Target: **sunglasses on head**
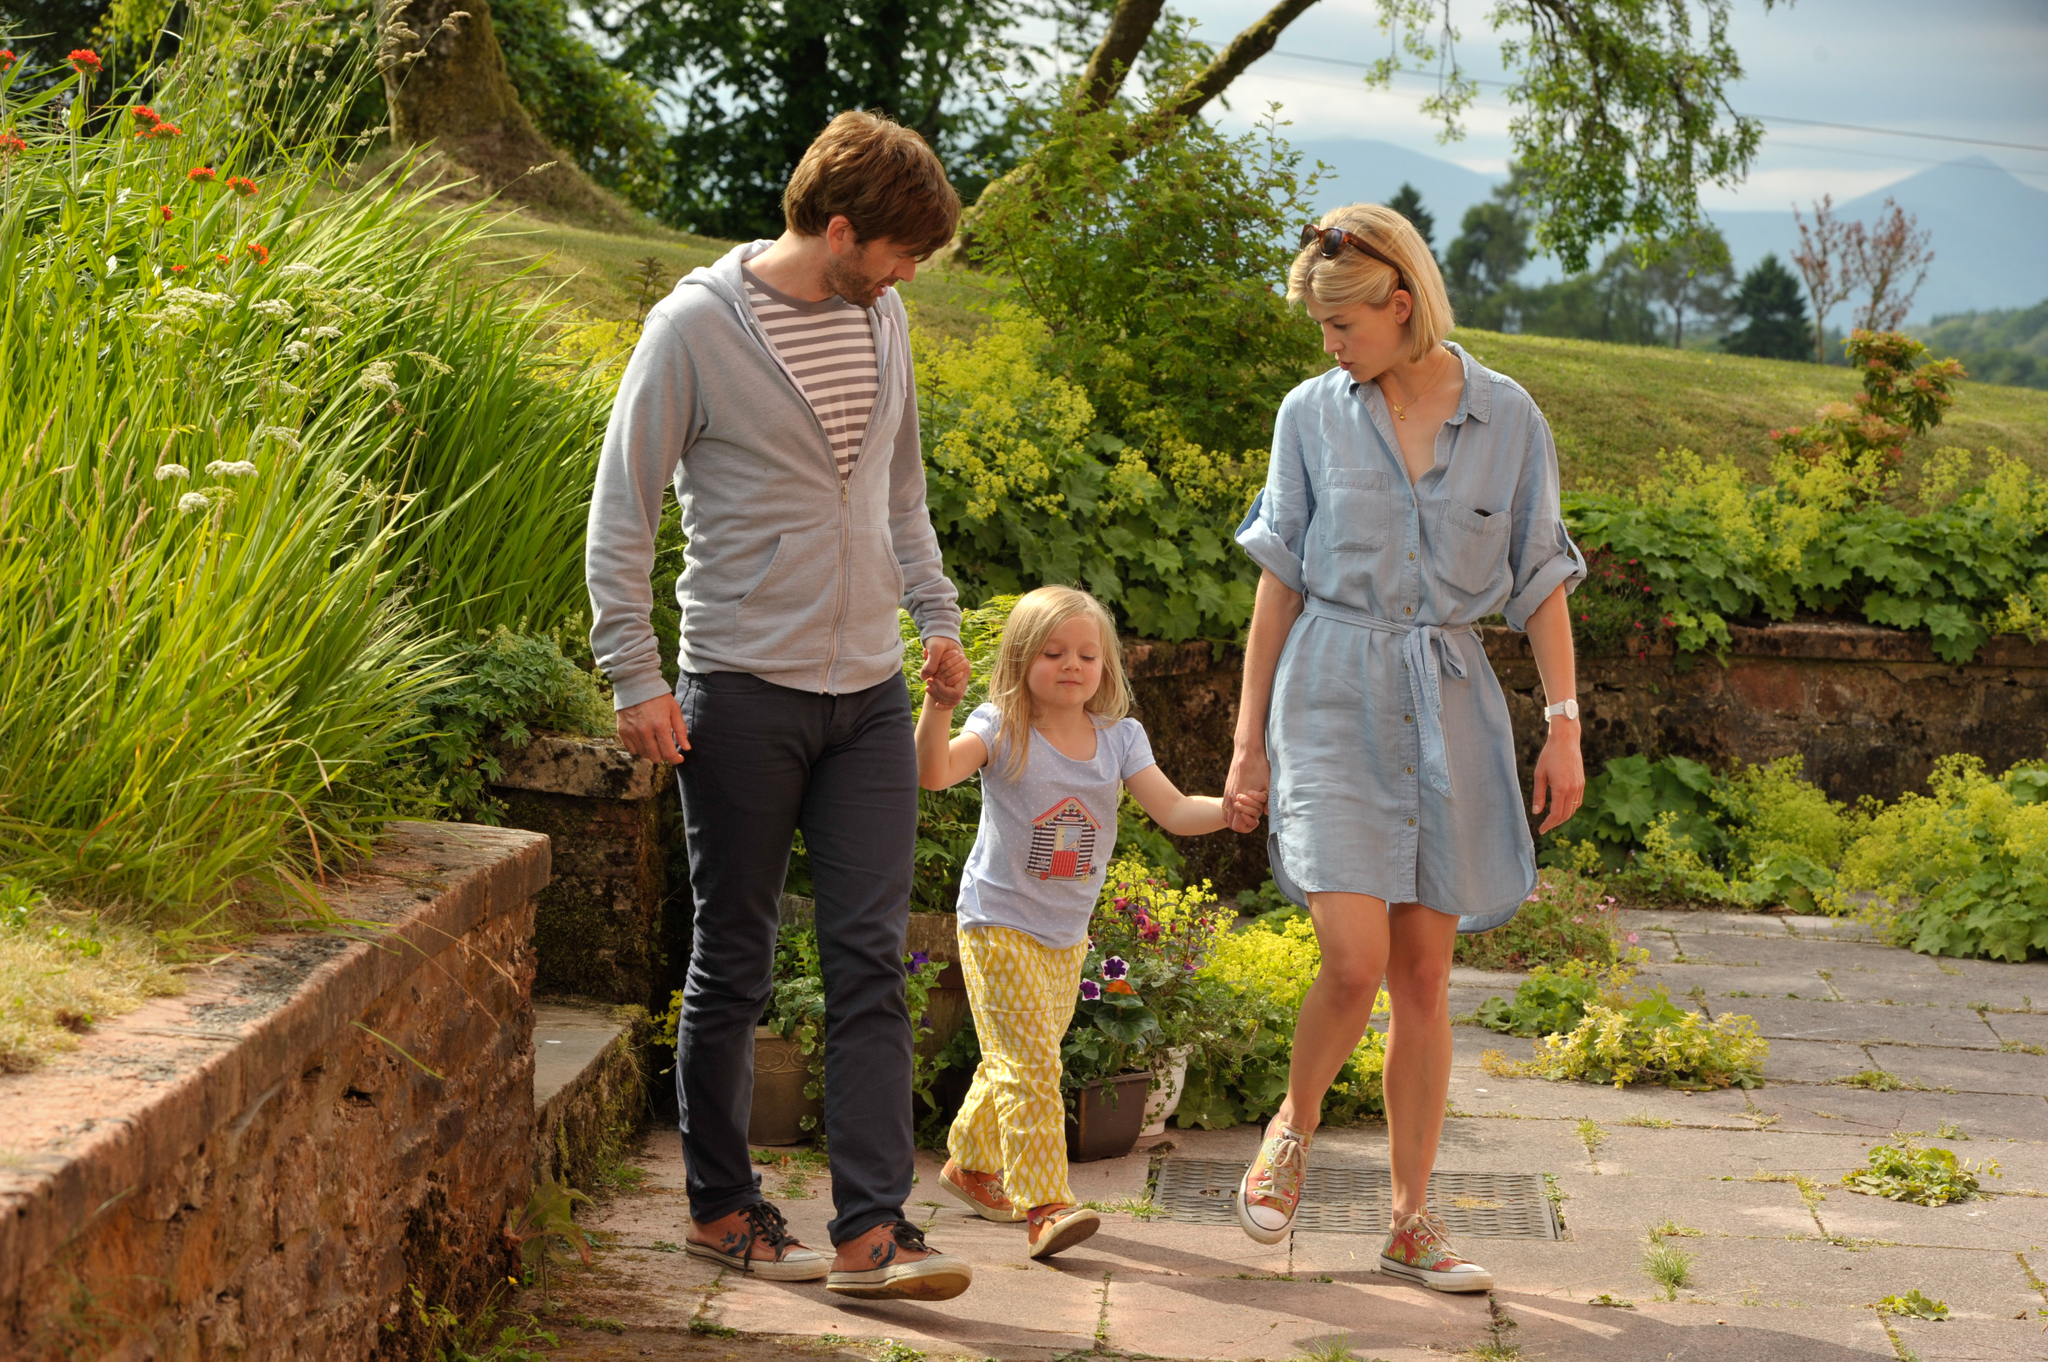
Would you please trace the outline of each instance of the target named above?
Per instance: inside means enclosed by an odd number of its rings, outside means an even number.
[[[1312,224],[1302,226],[1298,243],[1302,249],[1316,243],[1323,259],[1335,259],[1346,245],[1350,245],[1362,253],[1394,270],[1397,277],[1397,287],[1413,294],[1403,270],[1396,262],[1354,233],[1338,227],[1323,227]]]

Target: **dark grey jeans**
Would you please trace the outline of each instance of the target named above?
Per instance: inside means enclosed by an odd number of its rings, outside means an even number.
[[[828,1229],[834,1245],[901,1217],[913,1178],[912,1031],[904,996],[903,958],[917,818],[917,776],[911,703],[900,675],[865,691],[835,696],[792,690],[740,672],[684,675],[678,694],[691,745],[679,774],[694,906],[694,936],[679,1025],[676,1071],[691,1217],[703,1223],[762,1199],[746,1138],[753,1083],[754,1032],[770,993],[780,898],[796,829],[802,830],[812,867],[827,1015],[825,1120],[836,1214]]]

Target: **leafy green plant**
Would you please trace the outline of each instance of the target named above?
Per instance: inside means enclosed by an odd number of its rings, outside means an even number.
[[[576,1203],[590,1204],[591,1197],[558,1181],[544,1169],[522,1210],[515,1216],[508,1216],[505,1232],[506,1241],[517,1248],[525,1271],[540,1287],[544,1305],[548,1300],[550,1269],[569,1266],[571,1249],[575,1260],[588,1267],[592,1260],[587,1236],[572,1218]]]
[[[1558,965],[1571,959],[1601,965],[1615,963],[1625,942],[1632,945],[1636,935],[1619,929],[1615,898],[1605,894],[1603,885],[1570,869],[1541,871],[1538,886],[1509,922],[1488,932],[1459,936],[1454,947],[1454,963],[1479,970],[1522,971],[1539,964]]]
[[[2022,961],[2048,953],[2048,766],[2026,762],[1993,779],[1978,758],[1957,755],[1938,760],[1926,796],[1910,792],[1872,818],[1867,832],[1844,853],[1839,878],[1841,892],[1869,890],[1871,905],[1864,910],[1880,924],[1891,942],[1925,953]]]
[[[449,677],[433,640],[440,631],[565,618],[584,605],[580,551],[589,479],[607,400],[584,366],[552,353],[550,308],[471,283],[467,269],[487,229],[479,209],[444,212],[393,174],[347,183],[337,158],[353,149],[340,127],[349,90],[377,78],[365,65],[324,86],[295,81],[311,33],[301,10],[272,14],[260,41],[201,7],[175,57],[146,71],[152,117],[58,117],[79,78],[0,81],[0,122],[14,129],[0,209],[0,250],[15,305],[0,312],[0,421],[24,437],[0,475],[0,677],[0,857],[52,889],[123,904],[166,928],[202,916],[228,896],[313,877],[366,846],[383,819],[416,803],[418,788],[387,768],[427,695]]]
[[[1992,1159],[1977,1163],[1958,1159],[1954,1152],[1943,1148],[1917,1146],[1906,1140],[1896,1145],[1875,1145],[1867,1152],[1865,1165],[1843,1176],[1842,1185],[1863,1194],[1928,1206],[1973,1199],[1981,1195],[1980,1176],[1999,1177],[1999,1165]]]
[[[1643,1271],[1664,1290],[1666,1300],[1676,1300],[1678,1290],[1690,1284],[1693,1255],[1665,1242],[1662,1236],[1654,1233],[1644,1255]]]
[[[1620,964],[1603,967],[1581,960],[1567,960],[1558,966],[1538,965],[1516,991],[1512,1000],[1491,996],[1477,1010],[1477,1021],[1492,1030],[1533,1037],[1574,1031],[1592,1005],[1605,995],[1620,993],[1632,976],[1632,971]]]
[[[1898,1090],[1907,1086],[1898,1076],[1887,1071],[1876,1069],[1867,1069],[1846,1075],[1829,1080],[1836,1085],[1881,1092]]]
[[[1875,1308],[1883,1313],[1937,1322],[1949,1319],[1949,1309],[1945,1302],[1930,1298],[1916,1288],[1908,1291],[1903,1295],[1887,1295],[1880,1300]]]
[[[1521,985],[1513,1002],[1491,997],[1479,1010],[1479,1021],[1496,1029],[1541,1037],[1534,1058],[1518,1064],[1491,1050],[1482,1058],[1486,1071],[1504,1076],[1532,1075],[1554,1080],[1573,1079],[1624,1086],[1642,1081],[1693,1089],[1759,1086],[1768,1043],[1756,1035],[1754,1019],[1734,1013],[1712,1020],[1674,1005],[1662,984],[1642,993],[1626,989],[1631,972],[1620,964],[1599,971],[1575,961],[1556,970],[1540,967]]]

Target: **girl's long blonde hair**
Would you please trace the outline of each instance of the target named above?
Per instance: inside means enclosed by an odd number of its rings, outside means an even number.
[[[1002,766],[1003,776],[1015,781],[1028,766],[1034,709],[1026,678],[1030,664],[1043,649],[1050,635],[1069,621],[1084,616],[1095,620],[1101,637],[1103,672],[1098,691],[1085,702],[1084,709],[1099,720],[1098,727],[1124,718],[1130,710],[1130,693],[1113,620],[1106,608],[1091,594],[1066,586],[1045,586],[1027,593],[1016,601],[1002,632],[989,678],[989,698],[999,711],[1007,747]]]

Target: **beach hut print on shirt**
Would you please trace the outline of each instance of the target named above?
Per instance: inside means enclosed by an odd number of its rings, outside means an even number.
[[[1041,879],[1086,879],[1094,873],[1093,860],[1097,835],[1102,825],[1077,797],[1067,797],[1034,820],[1032,841],[1027,859],[1026,874]]]

